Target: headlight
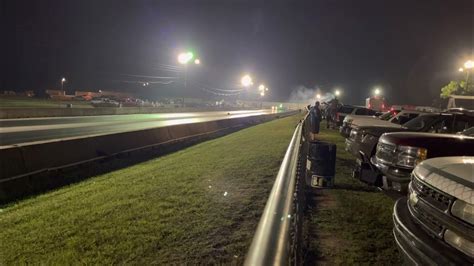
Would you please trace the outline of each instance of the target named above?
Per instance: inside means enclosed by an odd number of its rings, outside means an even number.
[[[364,132],[354,129],[352,129],[350,133],[350,139],[351,139],[357,142],[361,142],[362,140],[362,133]]]
[[[422,161],[426,159],[427,157],[427,149],[423,148],[407,146],[398,146],[397,149],[397,155],[396,165],[403,167],[409,168],[413,168]]]
[[[474,225],[474,205],[458,199],[459,200],[456,200],[452,206],[451,211],[452,215],[453,215],[473,225]]]
[[[449,229],[445,231],[444,236],[444,240],[449,244],[467,255],[471,257],[474,257],[474,243],[468,240],[454,232]]]
[[[417,196],[416,192],[412,191],[409,194],[409,198],[408,200],[409,204],[413,207],[417,204],[418,200],[418,196]]]

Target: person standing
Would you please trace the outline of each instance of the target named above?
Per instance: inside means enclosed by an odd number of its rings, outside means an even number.
[[[329,108],[330,120],[327,121],[327,127],[330,128],[328,127],[334,128],[334,127],[337,122],[336,120],[337,116],[337,111],[339,107],[339,102],[336,96],[335,98],[330,101],[329,102]]]
[[[319,133],[320,129],[320,123],[322,119],[322,116],[320,108],[320,103],[317,101],[313,107],[311,107],[310,112],[311,129],[312,137],[314,140],[314,135]]]
[[[325,110],[326,126],[327,130],[328,129],[330,128],[330,124],[332,123],[331,118],[332,120],[332,115],[330,111],[330,106],[331,105],[327,104]]]

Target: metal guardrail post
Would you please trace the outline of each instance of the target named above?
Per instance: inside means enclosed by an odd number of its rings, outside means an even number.
[[[286,265],[291,263],[291,257],[295,247],[291,247],[291,240],[295,241],[301,233],[300,231],[292,232],[291,227],[295,222],[302,222],[295,216],[302,210],[296,211],[302,206],[294,207],[298,204],[298,200],[295,201],[296,192],[297,176],[299,164],[303,124],[301,121],[297,126],[291,140],[286,152],[269,197],[259,223],[251,245],[247,254],[245,265]]]

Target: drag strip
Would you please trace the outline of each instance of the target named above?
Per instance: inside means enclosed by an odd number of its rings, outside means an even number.
[[[118,115],[75,117],[28,118],[26,119],[6,119],[0,120],[0,146],[28,143],[31,142],[91,135],[116,133],[176,125],[211,121],[223,119],[228,119],[268,114],[272,114],[272,110],[244,110],[240,111],[233,111],[174,113],[150,114]]]

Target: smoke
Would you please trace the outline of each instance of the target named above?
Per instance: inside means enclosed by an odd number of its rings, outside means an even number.
[[[323,102],[327,102],[335,98],[333,94],[328,92],[324,93],[323,93],[321,89],[317,88],[311,89],[312,88],[307,88],[303,86],[298,86],[294,88],[293,88],[291,93],[290,95],[289,102],[302,103],[309,104],[313,104],[317,101]],[[318,94],[320,95],[320,99],[316,99]]]

